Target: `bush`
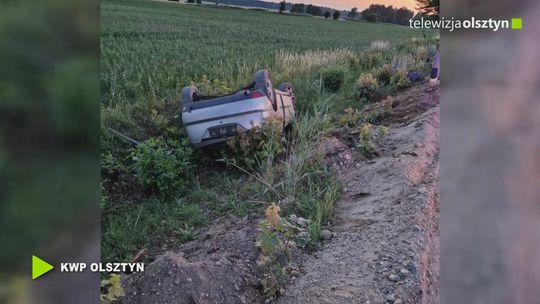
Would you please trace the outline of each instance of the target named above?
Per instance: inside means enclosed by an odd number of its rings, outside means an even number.
[[[355,70],[353,71],[357,71],[359,69],[361,62],[359,58],[355,57],[351,57],[350,59],[349,57],[349,68]]]
[[[379,84],[385,86],[390,84],[395,73],[395,69],[389,64],[386,64],[382,66],[376,71],[376,77]]]
[[[429,50],[424,46],[419,46],[416,50],[414,56],[417,61],[424,62],[428,60],[429,56]]]
[[[367,101],[373,101],[373,99],[376,95],[379,88],[378,82],[373,75],[369,73],[361,74],[357,82],[357,94],[359,99]]]
[[[322,82],[324,89],[331,92],[335,92],[339,90],[342,86],[344,81],[345,72],[342,68],[335,66],[329,67],[321,69],[320,74]]]
[[[114,152],[110,150],[102,151],[100,160],[101,166],[101,175],[103,183],[107,183],[112,180],[116,181],[122,177],[122,175],[130,173],[129,166],[125,164],[126,158],[124,154],[119,151],[115,150]]]
[[[368,158],[372,158],[375,154],[375,150],[371,143],[370,144],[371,132],[371,126],[369,123],[365,123],[360,130],[360,143],[359,147],[364,156]]]
[[[357,126],[359,122],[360,122],[364,119],[364,115],[359,111],[350,107],[346,109],[345,108],[343,115],[341,115],[337,123],[341,126],[348,127],[352,128]]]
[[[133,152],[134,165],[136,176],[142,185],[148,190],[154,193],[158,193],[161,198],[171,198],[180,191],[186,188],[193,168],[193,155],[192,150],[187,141],[167,140],[160,137],[150,139],[137,146]]]
[[[396,70],[396,71],[392,77],[391,81],[391,85],[394,89],[399,90],[405,89],[410,87],[411,83],[408,77],[407,78],[407,74],[406,70],[398,69],[400,70]]]
[[[364,52],[359,56],[358,61],[357,63],[359,67],[364,70],[369,70],[379,66],[385,62],[385,59],[382,53],[376,52]],[[352,63],[356,63],[355,61],[350,62]]]
[[[271,166],[274,159],[285,150],[282,138],[283,128],[283,121],[278,119],[269,119],[264,122],[262,127],[255,127],[245,132],[240,132],[239,134],[228,141],[223,152],[225,159],[234,165],[246,170],[251,171],[259,170],[263,171],[269,166]]]

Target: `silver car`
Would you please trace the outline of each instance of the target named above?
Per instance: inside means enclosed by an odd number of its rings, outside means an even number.
[[[266,69],[255,73],[255,81],[243,88],[233,93],[222,96],[202,96],[195,86],[183,87],[181,99],[182,121],[192,144],[198,148],[220,145],[238,133],[256,127],[261,127],[264,121],[269,118],[277,118],[282,121],[284,130],[290,125],[295,113],[295,91],[290,83],[282,83],[277,89],[273,88],[269,73]]]

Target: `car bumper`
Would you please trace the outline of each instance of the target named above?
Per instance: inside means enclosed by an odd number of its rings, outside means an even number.
[[[266,111],[272,110],[271,106],[263,98],[211,107],[182,113],[182,118],[186,132],[192,144],[197,148],[224,142],[230,138],[232,134],[223,134],[223,136],[218,136],[211,134],[210,129],[222,127],[229,125],[236,125],[239,131],[244,131],[258,126],[262,126]]]

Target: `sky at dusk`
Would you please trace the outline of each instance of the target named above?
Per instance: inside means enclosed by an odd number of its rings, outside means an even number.
[[[342,9],[349,10],[353,7],[358,7],[359,11],[360,11],[366,8],[371,4],[377,3],[378,4],[391,5],[397,7],[402,7],[404,6],[415,11],[416,4],[416,0],[287,0],[287,2],[296,3],[301,3],[319,5],[338,9]],[[278,2],[280,1],[274,0],[270,0],[274,2]]]

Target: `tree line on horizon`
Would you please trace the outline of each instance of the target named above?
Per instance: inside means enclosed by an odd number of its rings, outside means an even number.
[[[360,13],[360,18],[367,21],[372,22],[382,22],[395,24],[402,25],[408,25],[410,19],[414,17],[414,12],[406,7],[396,8],[392,6],[387,6],[380,4],[372,4],[367,8]],[[352,14],[354,8],[352,9],[348,16],[353,19],[357,17]]]
[[[292,13],[307,14],[315,16],[322,16],[328,19],[331,17],[336,20],[340,18],[341,14],[340,10],[334,10],[310,4],[306,5],[303,3],[296,3],[291,6],[290,12]],[[285,5],[285,1],[280,1],[280,12],[283,13]]]
[[[405,7],[399,7],[388,6],[381,4],[372,4],[367,8],[360,12],[356,6],[349,11],[337,10],[326,7],[309,4],[287,2],[284,0],[278,3],[258,0],[214,0],[215,4],[221,3],[226,4],[247,5],[255,3],[260,5],[252,5],[260,8],[262,4],[267,9],[274,9],[278,8],[280,14],[288,10],[292,13],[313,15],[327,18],[339,19],[344,12],[345,18],[351,20],[363,20],[371,22],[381,22],[402,25],[408,25],[410,19],[415,19],[423,17],[438,19],[439,9],[439,0],[416,0],[418,13],[415,15],[413,11]],[[201,4],[203,0],[183,0],[187,3],[194,3]],[[171,1],[180,1],[178,0],[168,0]]]
[[[418,13],[415,15],[413,11],[405,7],[400,7],[386,6],[382,4],[372,4],[367,8],[360,12],[356,6],[347,13],[346,18],[354,20],[359,19],[371,22],[380,22],[391,23],[401,25],[408,25],[410,19],[414,19],[422,17],[434,18],[438,18],[439,8],[439,0],[416,0]],[[333,19],[338,19],[341,15],[340,10],[333,10],[333,15],[329,9],[310,4],[307,5],[303,3],[296,3],[291,6],[290,11],[292,13],[306,14],[328,18],[332,15]],[[280,13],[285,12],[285,1],[280,1]]]
[[[387,6],[379,4],[371,4],[368,8],[361,12],[358,12],[358,8],[354,8],[346,14],[347,19],[361,19],[373,22],[383,22],[404,25],[408,24],[410,19],[414,16],[414,12],[411,10],[404,7],[400,8],[395,8],[392,6]],[[334,19],[338,19],[342,13],[338,10],[333,10],[333,12],[325,8],[310,4],[307,5],[303,3],[294,3],[289,11],[292,13],[307,14],[317,16],[323,16],[328,18],[332,15]],[[280,7],[280,12],[283,12],[285,7],[285,1],[282,1]]]

